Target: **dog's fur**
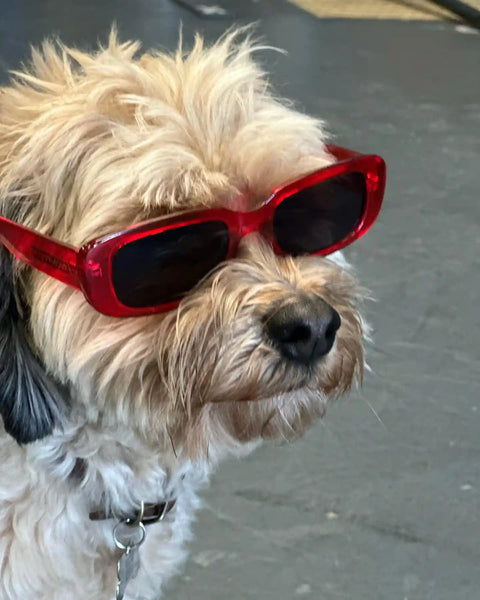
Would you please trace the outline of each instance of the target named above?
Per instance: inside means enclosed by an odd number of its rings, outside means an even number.
[[[141,550],[141,571],[127,589],[127,599],[158,600],[163,584],[183,560],[193,514],[199,503],[195,492],[221,457],[249,452],[264,438],[295,438],[323,414],[328,400],[348,390],[363,370],[361,292],[342,258],[279,258],[258,234],[244,238],[238,257],[225,263],[187,295],[177,310],[153,316],[117,319],[98,314],[78,291],[23,265],[0,247],[0,404],[5,430],[0,433],[0,600],[110,600],[114,595],[117,557],[112,535],[115,520],[89,521],[89,511],[98,507],[124,515],[141,504],[175,496],[177,505],[164,521],[151,526]],[[0,92],[0,214],[77,247],[91,239],[167,212],[218,205],[244,209],[262,204],[274,186],[328,164],[333,160],[326,150],[322,122],[299,113],[273,96],[262,72],[252,59],[252,43],[232,31],[208,49],[198,37],[191,52],[137,54],[138,43],[119,43],[113,33],[106,48],[90,55],[52,42],[33,52],[32,62]],[[333,349],[313,370],[288,362],[265,340],[263,318],[304,294],[321,297],[337,310],[342,320]]]

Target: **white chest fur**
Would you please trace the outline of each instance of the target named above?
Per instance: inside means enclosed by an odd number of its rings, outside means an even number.
[[[154,455],[130,435],[123,436],[102,432],[102,444],[94,431],[72,431],[21,448],[2,432],[0,441],[0,600],[24,600],[29,597],[38,600],[112,600],[115,591],[117,551],[113,539],[114,520],[90,521],[88,515],[92,509],[100,506],[105,510],[126,514],[142,502],[158,502],[165,498],[176,497],[176,505],[163,522],[149,525],[146,539],[140,550],[141,564],[138,576],[128,585],[126,600],[159,600],[163,583],[175,572],[186,556],[184,544],[190,535],[191,522],[199,503],[196,491],[208,478],[209,468],[205,463],[192,465],[169,456]],[[79,456],[85,462],[85,467],[80,474],[71,476]]]

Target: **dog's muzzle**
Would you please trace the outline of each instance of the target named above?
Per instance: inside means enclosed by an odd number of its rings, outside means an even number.
[[[318,360],[329,352],[334,344],[336,333],[342,323],[338,312],[321,298],[304,297],[297,301],[276,309],[265,318],[265,330],[270,343],[288,360],[307,366],[313,366]]]

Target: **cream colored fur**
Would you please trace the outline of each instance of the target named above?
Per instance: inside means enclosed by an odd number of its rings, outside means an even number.
[[[87,513],[98,506],[122,513],[173,495],[178,503],[165,521],[151,526],[141,552],[142,570],[126,591],[128,600],[158,600],[163,584],[183,561],[193,514],[198,505],[197,490],[221,457],[249,452],[264,438],[295,438],[323,414],[328,400],[346,391],[363,370],[362,327],[358,306],[362,295],[343,259],[277,257],[259,234],[244,238],[239,257],[224,264],[187,296],[176,312],[118,320],[97,313],[78,291],[40,273],[15,264],[18,294],[26,300],[30,342],[50,376],[65,388],[71,410],[52,435],[23,447],[0,432],[0,600],[110,600],[114,597],[116,553],[112,536],[114,521],[90,522]],[[201,206],[254,207],[264,202],[273,187],[330,163],[321,122],[300,113],[273,95],[262,71],[251,58],[255,48],[244,34],[230,33],[209,49],[198,37],[192,51],[169,55],[153,52],[138,56],[139,43],[119,43],[113,33],[107,47],[91,55],[50,42],[33,51],[32,62],[0,94],[0,215],[14,207],[15,220],[75,246],[160,214]],[[317,368],[308,372],[284,361],[264,339],[262,319],[271,309],[293,301],[302,293],[322,297],[338,311],[343,321],[333,349]]]

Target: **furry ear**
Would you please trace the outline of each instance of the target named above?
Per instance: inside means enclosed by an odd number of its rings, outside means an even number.
[[[0,413],[3,418],[5,430],[15,438],[18,443],[28,443],[42,438],[51,433],[55,425],[60,423],[63,402],[59,389],[49,378],[29,345],[17,302],[12,271],[12,258],[4,247],[0,246]]]

